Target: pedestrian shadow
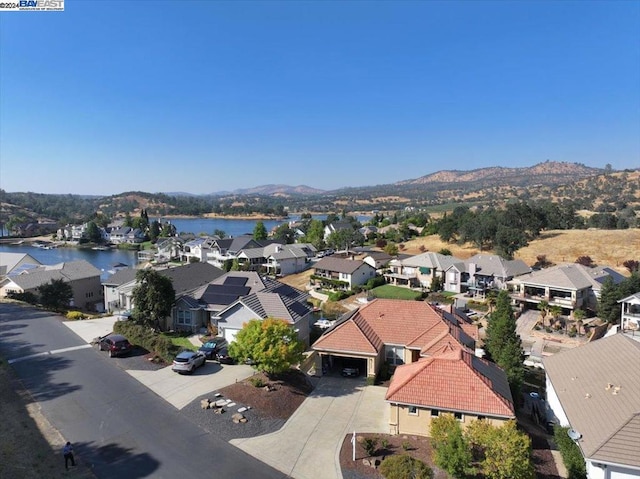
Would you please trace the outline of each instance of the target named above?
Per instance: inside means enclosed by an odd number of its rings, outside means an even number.
[[[115,443],[104,444],[100,445],[94,442],[79,442],[73,444],[75,453],[75,458],[78,464],[86,466],[93,470],[96,476],[101,477],[124,479],[134,479],[147,477],[151,477],[160,466],[160,462],[152,456],[145,452],[139,453],[130,448],[123,447]]]

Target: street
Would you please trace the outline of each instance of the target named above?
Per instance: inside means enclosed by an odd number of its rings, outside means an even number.
[[[6,303],[0,303],[0,353],[9,363],[53,426],[57,428],[65,438],[74,444],[77,458],[90,466],[98,478],[164,478],[212,476],[230,478],[282,478],[282,474],[207,432],[181,415],[177,410],[112,363],[107,356],[90,347],[76,335],[62,324],[60,318],[50,313]]]

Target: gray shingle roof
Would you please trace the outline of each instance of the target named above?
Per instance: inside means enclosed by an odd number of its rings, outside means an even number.
[[[403,266],[416,267],[426,267],[438,270],[439,271],[444,271],[454,264],[463,262],[459,259],[453,256],[449,256],[434,252],[426,252],[419,255],[413,256],[402,260]]]
[[[85,260],[72,261],[74,262],[61,263],[54,265],[45,265],[25,271],[24,273],[10,278],[14,283],[25,290],[30,290],[53,280],[73,281],[93,277],[100,277],[101,271]]]
[[[371,269],[371,266],[360,260],[353,260],[336,257],[326,257],[315,263],[315,270],[323,270],[348,274],[351,274],[364,264]]]
[[[224,271],[208,263],[198,262],[175,267],[159,270],[158,273],[171,279],[176,296],[180,295],[209,283],[224,274]]]
[[[572,428],[580,432],[582,436],[578,443],[585,457],[606,462],[612,462],[640,467],[640,457],[637,453],[640,449],[640,343],[622,334],[616,334],[543,359],[546,372]]]
[[[136,275],[137,269],[133,268],[128,268],[126,269],[122,269],[117,271],[108,278],[103,283],[104,285],[115,286],[119,286],[130,282],[134,280]]]
[[[531,284],[543,286],[549,286],[567,289],[583,289],[591,287],[595,290],[599,290],[605,279],[610,276],[616,284],[623,280],[625,277],[608,267],[599,267],[591,268],[575,263],[571,263],[554,266],[519,277],[518,280],[526,284]]]

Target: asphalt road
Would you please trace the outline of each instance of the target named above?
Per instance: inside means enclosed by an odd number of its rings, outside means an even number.
[[[271,468],[202,429],[111,362],[107,355],[87,346],[82,340],[62,324],[60,318],[45,312],[12,304],[0,303],[0,355],[7,359],[52,425],[74,444],[77,457],[92,468],[99,479],[129,479],[149,477],[173,479],[183,477],[258,478],[283,478],[283,474]]]

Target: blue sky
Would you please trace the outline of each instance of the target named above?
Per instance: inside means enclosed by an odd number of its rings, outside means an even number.
[[[466,170],[489,166],[531,166],[546,159],[619,169],[640,168],[640,1],[451,2],[305,2],[143,1],[65,1],[65,12],[6,12],[0,14],[0,188],[11,191],[110,195],[128,191],[208,193],[273,183],[311,186],[323,189],[389,183],[447,169]]]

